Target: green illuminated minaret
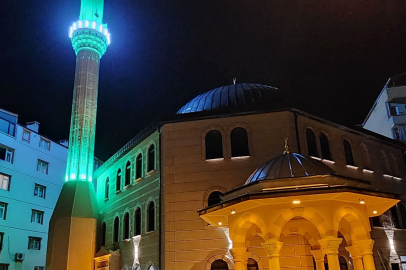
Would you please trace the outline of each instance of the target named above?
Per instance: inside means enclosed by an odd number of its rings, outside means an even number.
[[[97,220],[99,214],[92,179],[94,156],[95,133],[100,59],[104,54],[110,42],[110,35],[106,24],[102,24],[104,0],[81,0],[81,7],[79,20],[73,23],[69,30],[69,35],[71,39],[73,48],[76,54],[76,64],[69,143],[69,149],[65,182],[50,222],[48,243],[46,270],[93,270],[96,241]]]

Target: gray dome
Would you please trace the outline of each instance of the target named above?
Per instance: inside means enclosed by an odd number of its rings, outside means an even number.
[[[183,114],[199,112],[228,112],[249,111],[253,111],[267,109],[281,108],[282,106],[280,94],[278,89],[274,87],[258,84],[254,84],[240,83],[217,88],[204,93],[197,96],[184,105],[176,114]]]
[[[268,161],[253,172],[246,182],[245,185],[258,181],[265,180],[269,180],[287,178],[303,177],[317,175],[329,175],[335,173],[334,171],[320,161],[295,153],[286,153],[276,157]]]

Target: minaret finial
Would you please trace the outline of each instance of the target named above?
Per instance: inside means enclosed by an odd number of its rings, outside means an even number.
[[[236,80],[237,80],[235,76],[233,79],[233,84],[235,85],[236,84]]]
[[[285,147],[284,145],[285,149],[284,154],[289,154],[290,152],[288,142],[289,138],[287,136],[285,139]]]

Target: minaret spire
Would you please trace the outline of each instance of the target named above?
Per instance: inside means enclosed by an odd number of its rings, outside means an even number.
[[[99,215],[92,178],[94,158],[95,133],[100,60],[106,51],[110,41],[110,35],[106,24],[102,24],[104,0],[82,0],[79,20],[73,23],[69,30],[69,34],[76,56],[76,63],[71,120],[68,157],[65,182],[50,222],[48,240],[47,263],[46,270],[93,270],[96,241],[97,220]]]

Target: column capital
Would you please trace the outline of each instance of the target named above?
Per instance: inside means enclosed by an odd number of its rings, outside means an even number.
[[[282,242],[277,241],[274,239],[270,240],[269,240],[264,243],[261,244],[265,250],[269,258],[274,257],[279,257],[279,253],[283,244]]]
[[[345,248],[350,254],[353,259],[357,259],[362,258],[362,256],[361,249],[357,246],[349,246],[345,247]]]
[[[322,249],[318,249],[316,250],[311,250],[310,252],[313,256],[315,261],[323,261],[324,263],[324,258],[325,254],[323,250]]]
[[[318,240],[322,248],[322,249],[326,255],[337,255],[338,253],[338,249],[342,241],[342,238],[338,238],[331,236],[327,236],[327,237],[320,240]]]
[[[361,251],[362,255],[371,254],[372,256],[373,252],[374,240],[370,239],[366,239],[368,240],[361,240],[353,241],[353,245],[359,247],[360,251]]]
[[[234,262],[241,262],[246,264],[248,260],[248,257],[247,248],[243,247],[245,248],[233,248],[231,251],[232,254],[234,259]]]

